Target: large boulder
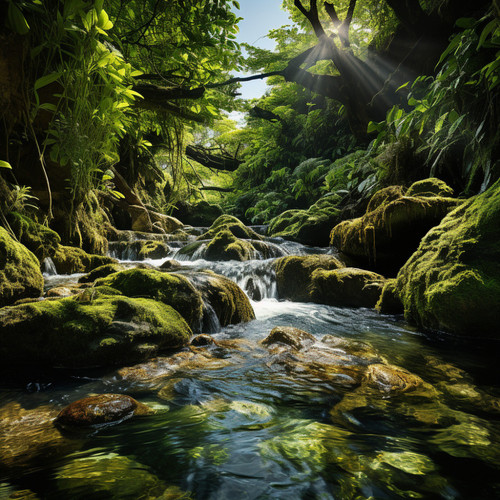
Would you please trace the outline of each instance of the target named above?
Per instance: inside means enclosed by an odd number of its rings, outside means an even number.
[[[278,298],[300,301],[311,301],[310,290],[313,272],[318,269],[327,270],[339,269],[344,266],[338,259],[330,255],[309,255],[305,256],[291,256],[283,257],[275,261],[274,265],[276,274]]]
[[[424,328],[448,331],[463,335],[492,336],[498,337],[500,331],[500,182],[499,180],[485,192],[465,202],[445,218],[424,237],[418,249],[401,269],[397,277],[396,291],[403,303],[406,318]]]
[[[159,271],[155,269],[145,269],[134,268],[121,271],[99,279],[95,282],[96,286],[108,286],[129,297],[145,297],[157,300],[174,308],[180,313],[193,330],[198,330],[201,324],[203,303],[201,295],[186,277],[176,274]]]
[[[211,204],[204,200],[194,204],[181,201],[182,202],[177,202],[172,215],[181,220],[186,224],[193,226],[200,226],[205,227],[209,226],[219,217],[223,214],[223,212],[220,206],[216,204]]]
[[[102,265],[116,263],[117,261],[111,257],[87,253],[83,249],[75,247],[59,245],[55,253],[52,258],[57,271],[60,274],[87,273]]]
[[[215,314],[221,326],[225,326],[249,321],[255,318],[255,314],[252,306],[247,296],[238,285],[228,278],[209,271],[186,274],[186,276],[193,284],[201,292],[205,306],[205,310],[211,308]]]
[[[307,210],[288,210],[271,220],[267,232],[268,236],[279,237],[308,245],[319,246],[328,246],[331,228],[335,226],[339,221],[340,211],[337,207],[340,198],[331,196],[329,197],[320,199]]]
[[[216,219],[210,228],[204,233],[197,238],[197,240],[213,239],[220,231],[226,230],[233,234],[236,238],[245,239],[262,240],[261,236],[250,228],[244,225],[240,220],[233,216],[229,215],[222,215]]]
[[[187,345],[192,332],[182,316],[170,306],[145,298],[130,298],[111,294],[113,290],[103,288],[89,289],[75,297],[56,300],[48,300],[0,309],[0,357],[5,365],[32,365],[73,368],[95,366],[107,366],[141,361],[157,355],[163,351]]]
[[[312,272],[309,296],[313,302],[336,306],[374,308],[381,294],[383,286],[386,281],[384,277],[376,273],[370,271],[348,267],[330,270],[318,269]]]
[[[206,246],[204,253],[204,257],[208,260],[214,261],[221,260],[226,261],[230,260],[245,261],[250,260],[256,256],[255,248],[250,241],[237,238],[236,236],[227,229],[223,229],[218,232]]]
[[[456,207],[459,201],[453,198],[435,194],[428,190],[437,183],[432,180],[426,184],[419,180],[420,185],[410,187],[406,195],[399,194],[397,187],[386,188],[380,192],[376,193],[368,205],[369,209],[364,216],[342,222],[332,229],[330,243],[360,267],[374,270],[394,276],[403,264],[416,249],[422,237],[433,227],[437,225],[448,212]],[[439,193],[450,193],[440,183]]]
[[[159,259],[167,257],[170,251],[169,247],[166,242],[151,240],[142,240],[130,241],[115,241],[109,243],[109,252],[114,257],[123,260],[134,260],[155,259]]]
[[[40,271],[40,264],[36,257],[26,247],[14,240],[4,228],[0,227],[0,307],[11,304],[20,299],[30,297],[38,297],[42,294],[43,288],[43,277]]]

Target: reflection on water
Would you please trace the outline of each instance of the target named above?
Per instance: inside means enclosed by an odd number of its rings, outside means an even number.
[[[7,458],[20,440],[30,439],[30,429],[36,430],[38,439],[31,444],[31,459],[24,457],[20,467],[1,467],[0,498],[28,490],[45,499],[89,498],[300,499],[398,499],[402,498],[485,499],[500,498],[500,396],[493,368],[497,342],[464,344],[446,336],[433,341],[408,326],[400,317],[381,316],[370,310],[278,301],[274,296],[271,260],[247,263],[209,263],[201,261],[188,263],[193,268],[209,267],[242,283],[251,274],[266,276],[265,294],[253,303],[257,320],[224,328],[214,336],[219,344],[212,348],[195,348],[170,358],[161,358],[138,366],[100,372],[31,374],[29,379],[10,377],[3,391],[0,414],[6,427],[7,445],[0,445],[2,456]],[[84,435],[55,437],[49,416],[70,402],[91,393],[124,392],[155,408],[156,415],[137,418]],[[266,348],[259,343],[276,325],[297,327],[312,333],[319,341],[304,352]],[[406,368],[422,382],[416,390],[381,390],[369,375],[372,363]],[[332,335],[334,340],[319,342],[325,335]],[[45,432],[53,444],[39,437]],[[16,438],[12,429],[24,432]]]

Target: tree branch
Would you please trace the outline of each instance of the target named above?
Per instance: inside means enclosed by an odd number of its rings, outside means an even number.
[[[225,192],[232,192],[235,190],[232,188],[223,187],[213,186],[203,186],[198,189],[200,190],[210,191]]]
[[[326,35],[324,30],[319,19],[317,4],[317,0],[310,0],[310,8],[308,12],[302,4],[300,0],[294,0],[294,4],[299,10],[309,21],[318,39],[320,39]]]
[[[210,153],[208,149],[201,146],[188,145],[186,148],[186,156],[208,168],[216,170],[234,171],[239,167],[242,162],[236,158],[227,154],[215,155]]]

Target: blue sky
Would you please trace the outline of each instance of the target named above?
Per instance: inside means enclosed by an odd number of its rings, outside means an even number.
[[[281,8],[281,0],[239,0],[240,10],[234,9],[235,14],[244,19],[239,24],[240,31],[237,36],[237,41],[241,43],[245,42],[263,48],[270,49],[274,49],[274,42],[266,37],[269,30],[290,23],[288,16]],[[257,80],[243,83],[241,88],[242,98],[248,99],[262,96],[266,89],[266,85],[264,80]],[[243,76],[245,75],[239,74],[236,76]]]

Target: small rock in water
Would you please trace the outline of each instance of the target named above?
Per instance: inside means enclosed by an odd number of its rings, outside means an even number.
[[[154,412],[147,406],[126,395],[116,394],[100,394],[102,395],[92,396],[75,401],[62,410],[56,418],[56,423],[66,426],[89,426],[108,423],[118,422],[136,415],[146,415]]]
[[[212,336],[205,334],[201,334],[197,336],[191,341],[191,345],[199,347],[202,346],[214,345],[216,343]]]
[[[394,365],[378,364],[371,364],[367,370],[366,377],[368,384],[384,392],[394,392],[399,393],[411,391],[424,384],[424,381],[418,376],[404,369]]]
[[[274,328],[266,338],[262,342],[263,345],[268,346],[277,343],[282,343],[299,350],[312,343],[316,342],[316,338],[311,334],[297,328],[291,327],[285,327],[279,326]]]

